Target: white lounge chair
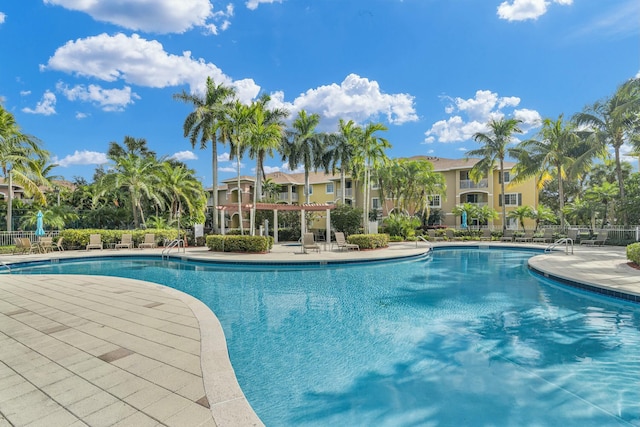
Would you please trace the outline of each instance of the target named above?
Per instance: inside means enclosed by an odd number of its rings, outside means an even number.
[[[99,234],[92,234],[91,233],[89,242],[86,246],[87,251],[91,249],[98,249],[102,250],[103,248],[103,244],[101,240],[101,235]]]
[[[320,247],[315,241],[314,234],[312,233],[304,233],[302,238],[302,242],[303,252],[307,254],[307,250],[315,250],[320,253]]]
[[[355,244],[347,243],[346,239],[343,232],[335,232],[335,234],[336,244],[339,250],[345,250],[354,249],[359,251],[359,245]]]
[[[483,241],[483,240],[490,241],[492,240],[492,233],[491,229],[487,228],[484,228],[482,231],[482,235],[480,236],[480,240]]]
[[[502,242],[506,241],[508,242],[512,242],[514,238],[514,231],[510,229],[506,229],[505,231],[504,229],[503,235],[500,240]]]
[[[533,230],[526,230],[523,236],[515,237],[514,241],[517,242],[532,242],[533,238],[533,234],[534,234]]]
[[[130,249],[133,247],[132,234],[122,234],[121,241],[122,242],[115,244],[115,249],[124,248]]]
[[[581,245],[594,246],[603,246],[605,243],[608,237],[608,231],[606,230],[599,230],[597,234],[593,239],[585,240],[581,241],[580,243]]]
[[[143,248],[156,248],[157,246],[155,239],[155,234],[151,233],[147,233],[144,237],[144,241],[138,245],[138,248],[142,249]]]
[[[553,236],[554,231],[555,230],[549,228],[545,229],[542,236],[537,237],[533,237],[532,241],[535,243],[551,243],[554,241]]]

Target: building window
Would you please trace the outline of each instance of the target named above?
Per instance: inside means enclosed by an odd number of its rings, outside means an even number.
[[[469,180],[471,179],[469,175],[469,171],[460,171],[459,176],[460,174],[460,180],[462,181]]]
[[[379,185],[378,181],[371,181],[371,189],[374,190],[378,190],[380,188]]]
[[[522,204],[522,194],[520,193],[508,193],[504,195],[505,206],[521,206]],[[499,195],[499,206],[502,206],[503,198],[502,200],[502,195]]]
[[[313,186],[310,184],[308,188],[308,194],[311,195],[313,194]]]
[[[467,194],[466,197],[466,203],[470,203],[475,204],[479,203],[478,194]]]
[[[429,195],[428,197],[429,203],[429,207],[436,208],[440,208],[441,206],[441,199],[440,195]]]
[[[380,209],[380,202],[379,198],[375,197],[373,198],[372,199],[372,209]]]
[[[327,184],[326,185],[326,194],[333,194],[334,192],[334,185],[333,183],[329,183]]]
[[[511,182],[510,171],[505,171],[503,175],[504,179],[504,183],[509,183]],[[501,175],[499,173],[498,175],[499,179],[499,183],[502,183]]]

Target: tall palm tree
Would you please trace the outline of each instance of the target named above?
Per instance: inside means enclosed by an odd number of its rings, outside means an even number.
[[[348,170],[354,154],[356,131],[357,127],[352,119],[347,122],[340,118],[338,127],[339,133],[330,139],[329,155],[330,159],[329,163],[331,171],[334,175],[338,167],[340,172],[341,192],[341,203],[345,204],[346,200],[345,177]]]
[[[125,136],[123,142],[123,146],[114,141],[110,142],[107,153],[107,157],[111,159],[124,156],[128,154],[133,154],[141,156],[150,156],[155,157],[156,153],[150,150],[149,150],[147,142],[145,138],[136,138],[129,136]]]
[[[597,102],[591,106],[587,107],[585,111],[575,115],[574,119],[578,125],[586,126],[593,132],[592,137],[603,146],[610,146],[614,149],[620,201],[621,205],[625,206],[626,199],[624,185],[624,179],[621,166],[620,150],[624,143],[631,141],[632,136],[639,126],[640,118],[640,77],[628,81],[619,87],[612,97]],[[627,215],[623,209],[622,214],[624,224],[627,224]]]
[[[490,132],[486,133],[477,132],[472,138],[477,142],[484,144],[482,148],[466,152],[466,157],[481,157],[480,161],[476,163],[472,169],[471,174],[472,178],[477,179],[484,177],[490,177],[495,167],[496,160],[499,162],[500,177],[504,178],[504,161],[510,150],[507,145],[511,142],[514,133],[523,133],[519,126],[522,121],[517,119],[492,119],[488,124]],[[505,186],[504,179],[501,179],[502,216],[503,231],[506,229],[506,207],[504,202]]]
[[[236,159],[237,167],[237,182],[238,210],[240,230],[241,234],[244,234],[242,210],[241,171],[241,159],[250,139],[250,125],[252,118],[252,107],[247,106],[238,101],[236,101],[219,124],[221,133],[230,144],[230,157]]]
[[[363,128],[357,128],[355,139],[356,143],[353,163],[352,166],[355,172],[363,175],[364,187],[364,204],[363,220],[365,232],[368,232],[371,177],[371,172],[384,165],[388,160],[385,151],[387,148],[391,148],[391,144],[385,139],[375,134],[380,131],[386,131],[387,127],[380,123],[369,123]]]
[[[25,189],[26,193],[33,196],[39,202],[45,205],[46,199],[38,184],[38,180],[33,180],[33,174],[40,175],[37,171],[40,159],[45,164],[50,154],[40,146],[40,141],[33,136],[22,133],[13,116],[0,105],[0,168],[4,179],[8,186],[6,223],[7,231],[12,231],[12,213],[13,187],[14,181]]]
[[[218,127],[225,117],[231,105],[231,101],[235,96],[235,89],[221,84],[216,85],[212,78],[207,77],[205,94],[201,96],[194,94],[188,94],[184,91],[174,95],[174,99],[191,104],[194,109],[186,118],[183,125],[184,137],[188,136],[193,149],[199,141],[200,149],[205,149],[208,142],[211,141],[212,159],[212,176],[213,204],[215,210],[218,204],[218,193],[217,188],[218,184],[217,145],[218,140],[217,135]],[[218,217],[214,212],[212,226],[216,233],[218,229]]]
[[[564,205],[565,201],[564,186],[565,181],[571,177],[582,174],[587,170],[598,150],[591,147],[580,137],[580,133],[573,124],[564,122],[561,114],[557,120],[545,119],[538,139],[530,139],[521,142],[512,152],[518,160],[516,167],[516,181],[520,182],[535,176],[540,189],[553,178],[557,179],[558,185],[560,225],[564,227]]]
[[[278,149],[281,145],[284,130],[282,125],[278,121],[273,119],[276,116],[268,114],[265,103],[258,102],[253,105],[251,122],[249,124],[249,156],[256,159],[256,175],[253,195],[252,218],[250,226],[251,231],[251,235],[255,235],[255,225],[254,221],[256,210],[256,204],[262,197],[263,163],[266,155],[273,156],[274,150]]]
[[[195,176],[195,172],[189,169],[183,164],[173,164],[170,162],[164,162],[157,172],[158,174],[160,191],[168,200],[170,208],[170,212],[169,221],[175,219],[179,214],[182,207],[186,206],[189,216],[196,219],[204,219],[204,210],[206,203],[206,195],[201,183]]]
[[[290,170],[296,169],[301,164],[303,165],[305,174],[305,182],[304,187],[305,203],[310,203],[309,192],[309,172],[313,169],[317,170],[322,164],[323,156],[325,152],[325,141],[321,135],[316,132],[316,128],[320,120],[320,116],[317,114],[308,115],[305,110],[301,110],[292,124],[292,129],[289,133],[283,148],[283,160],[288,160]]]

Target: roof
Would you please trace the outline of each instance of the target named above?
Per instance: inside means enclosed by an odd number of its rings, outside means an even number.
[[[410,157],[406,160],[425,160],[430,162],[434,166],[434,170],[438,172],[466,169],[470,169],[482,159],[477,158],[461,159],[453,159],[430,156],[425,156],[419,155]],[[505,169],[511,169],[517,164],[513,162],[505,161],[504,164]]]

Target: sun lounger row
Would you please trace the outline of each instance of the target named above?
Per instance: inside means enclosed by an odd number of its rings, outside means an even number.
[[[122,234],[121,241],[115,244],[114,249],[132,249],[134,246],[132,234]],[[86,246],[86,250],[97,249],[103,250],[104,246],[100,234],[91,234],[90,237],[89,242]],[[138,244],[138,248],[156,248],[157,244],[155,240],[155,234],[151,233],[147,233],[144,237],[144,241]]]

